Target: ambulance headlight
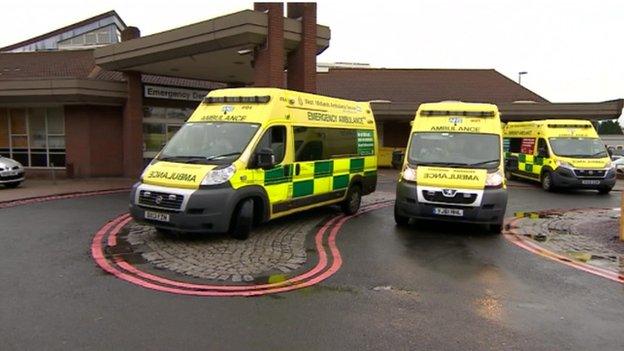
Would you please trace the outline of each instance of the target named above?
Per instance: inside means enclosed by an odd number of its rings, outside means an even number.
[[[417,176],[417,172],[416,168],[413,168],[408,165],[405,165],[403,170],[402,172],[402,176],[404,180],[412,182],[416,182]]]
[[[557,160],[556,162],[557,166],[565,167],[568,168],[572,168],[572,165],[569,163],[565,161]]]
[[[230,180],[235,173],[236,169],[234,165],[229,166],[224,168],[218,169],[214,169],[208,172],[204,178],[199,185],[206,186],[222,184]]]
[[[504,178],[502,172],[499,170],[495,171],[497,172],[491,173],[487,173],[485,185],[487,187],[499,187],[502,185]]]

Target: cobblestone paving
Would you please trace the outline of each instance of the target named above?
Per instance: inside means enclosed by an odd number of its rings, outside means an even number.
[[[255,229],[247,240],[241,241],[232,239],[224,235],[195,235],[167,236],[158,234],[154,228],[131,222],[126,228],[127,233],[121,236],[131,245],[134,252],[139,252],[146,261],[158,268],[197,278],[220,281],[243,282],[253,281],[257,277],[264,276],[272,272],[279,273],[288,273],[301,267],[307,259],[305,243],[307,234],[314,233],[317,226],[330,216],[340,214],[339,209],[332,211],[307,212],[270,222]],[[377,192],[363,198],[362,205],[392,199],[395,194],[383,192]]]
[[[529,213],[519,213],[518,216],[523,217],[515,223],[514,232],[530,238],[544,248],[582,262],[597,266],[617,272],[624,272],[624,242],[619,241],[618,230],[620,211],[612,209],[583,209],[579,210],[557,211],[545,211]]]

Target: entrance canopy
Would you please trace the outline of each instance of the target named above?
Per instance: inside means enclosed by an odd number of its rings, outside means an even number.
[[[144,73],[238,84],[249,84],[253,82],[253,66],[254,50],[262,50],[268,35],[268,14],[264,12],[246,10],[240,12],[155,34],[130,40],[96,49],[94,53],[96,64],[107,70],[116,71],[136,71]],[[296,49],[302,37],[302,24],[300,20],[284,17],[284,55]],[[317,25],[316,50],[317,54],[323,51],[329,46],[330,30],[327,26]]]
[[[622,110],[624,106],[624,99],[619,99],[610,101],[586,103],[561,103],[539,102],[510,102],[496,103],[501,114],[502,122],[542,119],[567,119],[569,118],[591,120],[599,120],[616,119],[622,114]],[[377,121],[403,121],[413,119],[414,115],[420,104],[421,103],[396,103],[389,101],[381,101],[377,102],[373,101],[371,105]]]

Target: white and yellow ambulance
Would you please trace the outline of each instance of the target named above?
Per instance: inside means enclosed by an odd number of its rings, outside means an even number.
[[[402,169],[397,186],[394,214],[397,225],[406,225],[410,218],[479,223],[486,224],[491,232],[501,232],[507,203],[507,193],[504,172],[502,148],[502,131],[499,113],[496,105],[455,102],[441,102],[421,104],[412,123],[412,128]]]
[[[587,189],[594,189],[603,194],[609,193],[616,183],[616,170],[612,163],[606,148],[590,121],[569,119],[544,120],[517,122],[508,122],[504,129],[504,147],[506,159],[506,173],[508,177],[514,176],[540,182],[544,190],[550,191],[560,188]]]
[[[151,225],[162,231],[209,232],[229,232],[236,238],[246,238],[254,224],[314,207],[339,203],[345,213],[353,214],[359,209],[361,197],[375,191],[377,175],[377,138],[374,117],[369,104],[273,88],[236,88],[211,91],[188,120],[144,171],[139,182],[132,189],[130,211],[134,220]]]

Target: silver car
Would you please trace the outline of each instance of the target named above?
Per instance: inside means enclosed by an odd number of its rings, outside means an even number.
[[[24,167],[18,162],[9,158],[4,157],[0,155],[0,185],[3,185],[8,188],[16,188],[25,178],[25,174]]]

